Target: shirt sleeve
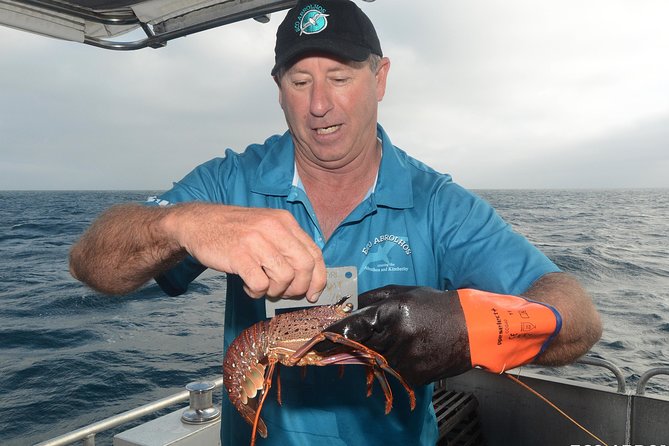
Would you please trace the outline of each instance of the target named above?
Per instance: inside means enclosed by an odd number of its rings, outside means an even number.
[[[225,198],[220,179],[221,174],[226,168],[225,158],[216,158],[197,167],[181,180],[173,184],[172,188],[156,197],[150,197],[145,204],[149,205],[168,206],[179,203],[196,201],[225,203]],[[191,256],[187,256],[184,260],[174,267],[167,271],[158,275],[154,279],[163,291],[170,296],[176,296],[186,292],[190,283],[207,269]]]
[[[198,166],[194,169],[178,182],[173,183],[172,188],[166,191],[157,197],[150,197],[158,205],[167,205],[185,202],[198,201],[224,203],[226,202],[225,190],[221,181],[234,165],[234,155],[223,158],[215,158]]]
[[[499,216],[493,208],[484,200],[454,183],[449,182],[440,191],[435,208],[437,225],[435,231],[439,251],[437,255],[441,260],[441,270],[448,289],[473,288],[493,292],[519,295],[526,291],[534,282],[547,273],[560,271],[558,267],[545,255]]]

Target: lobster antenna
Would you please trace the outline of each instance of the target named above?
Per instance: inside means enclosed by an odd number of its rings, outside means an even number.
[[[333,306],[338,306],[342,304],[352,296],[349,295],[345,295],[336,302]]]
[[[567,414],[555,404],[525,383],[508,373],[504,373],[507,377],[539,398],[583,431],[595,439],[599,442],[604,446],[608,446],[606,443],[575,420]]]

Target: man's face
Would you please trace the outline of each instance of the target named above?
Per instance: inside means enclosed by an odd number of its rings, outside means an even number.
[[[372,72],[367,62],[346,62],[324,55],[316,55],[303,58],[290,67],[279,80],[279,100],[296,145],[296,155],[300,160],[325,169],[339,169],[354,161],[362,152],[376,148],[376,127],[378,102],[383,98],[389,66],[389,59],[381,59],[376,72]]]

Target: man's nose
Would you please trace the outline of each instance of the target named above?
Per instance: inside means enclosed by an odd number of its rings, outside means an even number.
[[[312,115],[322,117],[333,108],[332,93],[330,87],[325,80],[321,81],[317,81],[313,83],[312,88],[310,106],[310,111]]]

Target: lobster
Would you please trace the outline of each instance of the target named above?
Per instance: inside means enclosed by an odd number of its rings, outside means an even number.
[[[245,421],[252,426],[251,446],[255,444],[257,431],[265,439],[268,433],[266,425],[260,416],[263,404],[270,388],[275,367],[279,363],[287,366],[363,364],[367,366],[367,397],[371,395],[374,376],[378,380],[385,397],[385,414],[390,413],[393,397],[385,372],[389,373],[399,381],[408,393],[412,411],[416,403],[414,392],[398,372],[392,369],[381,354],[339,334],[325,331],[327,327],[344,318],[352,311],[353,305],[345,302],[349,296],[345,296],[335,304],[304,309],[278,315],[272,319],[260,321],[241,332],[230,345],[226,353],[223,366],[224,383],[229,399]],[[328,339],[334,346],[321,351],[313,350],[316,345]],[[280,383],[277,379],[278,400],[281,405]]]

